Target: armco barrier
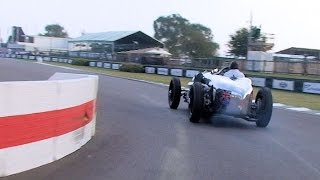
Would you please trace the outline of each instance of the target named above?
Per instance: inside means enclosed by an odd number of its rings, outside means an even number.
[[[256,75],[254,76],[247,76],[251,79],[254,86],[263,87],[267,87],[275,89],[305,93],[320,94],[320,80],[296,79],[287,78],[269,77],[265,77]],[[162,67],[158,66],[149,65],[145,67],[145,73],[164,75],[168,75],[183,77],[187,77],[191,78],[203,70],[195,68],[196,69],[190,68],[191,69],[183,68]],[[94,60],[89,62],[89,66],[109,69],[111,68],[115,70],[119,69],[122,63],[114,62],[104,62]],[[2,56],[10,57],[9,53]],[[71,64],[73,60],[68,60],[68,63]],[[44,57],[44,60],[46,60],[47,57]],[[50,58],[53,59],[55,58]],[[181,75],[182,72],[182,76]]]
[[[154,67],[145,67],[145,73],[152,74],[154,74],[156,72],[156,68]]]
[[[186,70],[186,77],[192,78],[193,77],[201,71],[193,70]]]
[[[266,85],[266,78],[254,77],[249,77],[247,78],[251,79],[253,87],[254,86],[261,87],[265,87]]]
[[[98,86],[98,76],[77,74],[60,73],[56,73],[47,81],[0,82],[0,177],[3,177],[24,171],[58,160],[75,151],[89,141],[95,132],[96,110],[95,111]]]
[[[295,83],[294,81],[291,81],[279,79],[273,79],[272,84],[272,88],[277,89],[285,90],[294,91]]]
[[[304,82],[303,81],[302,91],[306,93],[313,93],[320,94],[320,83]]]
[[[162,75],[169,75],[169,69],[167,68],[157,68],[157,74]]]
[[[181,77],[183,76],[183,69],[171,69],[170,72],[171,75]]]
[[[291,79],[289,78],[276,78],[272,77],[252,76],[248,76],[252,81],[253,86],[262,87],[268,87],[273,89],[277,89],[291,91],[307,93],[320,94],[320,81]],[[187,77],[191,78],[193,77],[200,72],[200,70],[190,69],[168,68],[168,67],[146,66],[145,69],[145,73],[154,74],[165,75],[169,75],[181,77]],[[116,66],[120,63],[102,62],[104,66],[99,65],[97,61],[91,61],[89,64],[94,67],[99,67],[108,68]]]
[[[89,66],[94,67],[96,66],[96,62],[89,62]]]
[[[117,70],[120,68],[120,64],[112,64],[112,69]]]
[[[43,57],[43,60],[46,61],[51,61],[51,57]]]
[[[111,63],[104,63],[103,68],[110,69],[111,67]]]
[[[50,59],[54,62],[58,62],[58,58],[54,57]]]
[[[96,66],[102,68],[103,66],[103,62],[97,62]]]

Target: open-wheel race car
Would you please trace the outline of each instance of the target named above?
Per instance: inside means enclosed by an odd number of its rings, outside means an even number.
[[[253,89],[251,80],[248,78],[244,78],[232,79],[228,77],[224,77],[223,75],[229,68],[225,68],[219,71],[215,71],[198,73],[188,84],[188,87],[184,88],[181,87],[180,79],[176,77],[173,77],[169,85],[168,98],[170,109],[177,109],[179,105],[181,96],[182,98],[183,96],[184,102],[188,103],[190,113],[189,120],[194,123],[198,123],[201,117],[209,117],[214,114],[224,114],[239,118],[242,118],[246,120],[256,122],[257,127],[266,127],[269,123],[272,115],[273,105],[272,93],[269,88],[265,87],[261,88],[257,93],[255,99],[253,99]]]

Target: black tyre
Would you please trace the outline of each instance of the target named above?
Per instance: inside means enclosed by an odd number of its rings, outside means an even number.
[[[255,102],[257,105],[257,113],[256,111],[257,118],[256,125],[259,127],[264,127],[268,126],[269,123],[272,115],[273,106],[273,102],[271,90],[269,88],[263,87],[263,88],[259,90],[256,97]]]
[[[201,83],[199,82],[195,82],[191,87],[189,94],[190,100],[189,108],[190,112],[190,116],[189,118],[190,122],[197,123],[200,121],[202,109],[203,109],[203,103],[204,99],[203,94],[203,87]]]
[[[181,86],[180,79],[175,77],[173,77],[170,83],[168,93],[168,99],[169,105],[171,109],[177,109],[179,105],[180,101],[181,93]]]

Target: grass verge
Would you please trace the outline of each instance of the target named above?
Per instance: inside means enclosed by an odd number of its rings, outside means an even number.
[[[288,105],[299,107],[304,107],[315,110],[320,110],[320,95],[300,93],[287,91],[278,90],[272,89],[273,98],[274,102],[281,103]],[[76,68],[88,71],[93,72],[120,77],[139,79],[143,80],[150,81],[167,84],[171,81],[171,76],[165,76],[153,74],[137,73],[123,72],[116,70],[106,69],[94,67],[80,66],[76,66],[68,64],[51,62],[47,64],[50,64]],[[187,78],[181,77],[183,78],[180,78],[182,87],[187,85],[187,84],[191,79],[192,78]],[[254,92],[256,93],[257,92],[259,88],[254,88]]]
[[[248,76],[257,76],[268,77],[281,78],[298,79],[315,80],[320,80],[320,76],[314,75],[309,75],[293,74],[287,74],[271,73],[257,72],[253,72],[245,71],[244,73]]]

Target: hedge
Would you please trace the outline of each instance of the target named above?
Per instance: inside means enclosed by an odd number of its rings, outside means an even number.
[[[123,63],[119,69],[120,71],[129,72],[138,73],[142,73],[144,72],[144,68],[143,65],[139,64],[131,63]]]
[[[72,65],[85,66],[89,66],[89,61],[87,59],[81,58],[73,58],[72,61],[71,65],[72,63]]]

